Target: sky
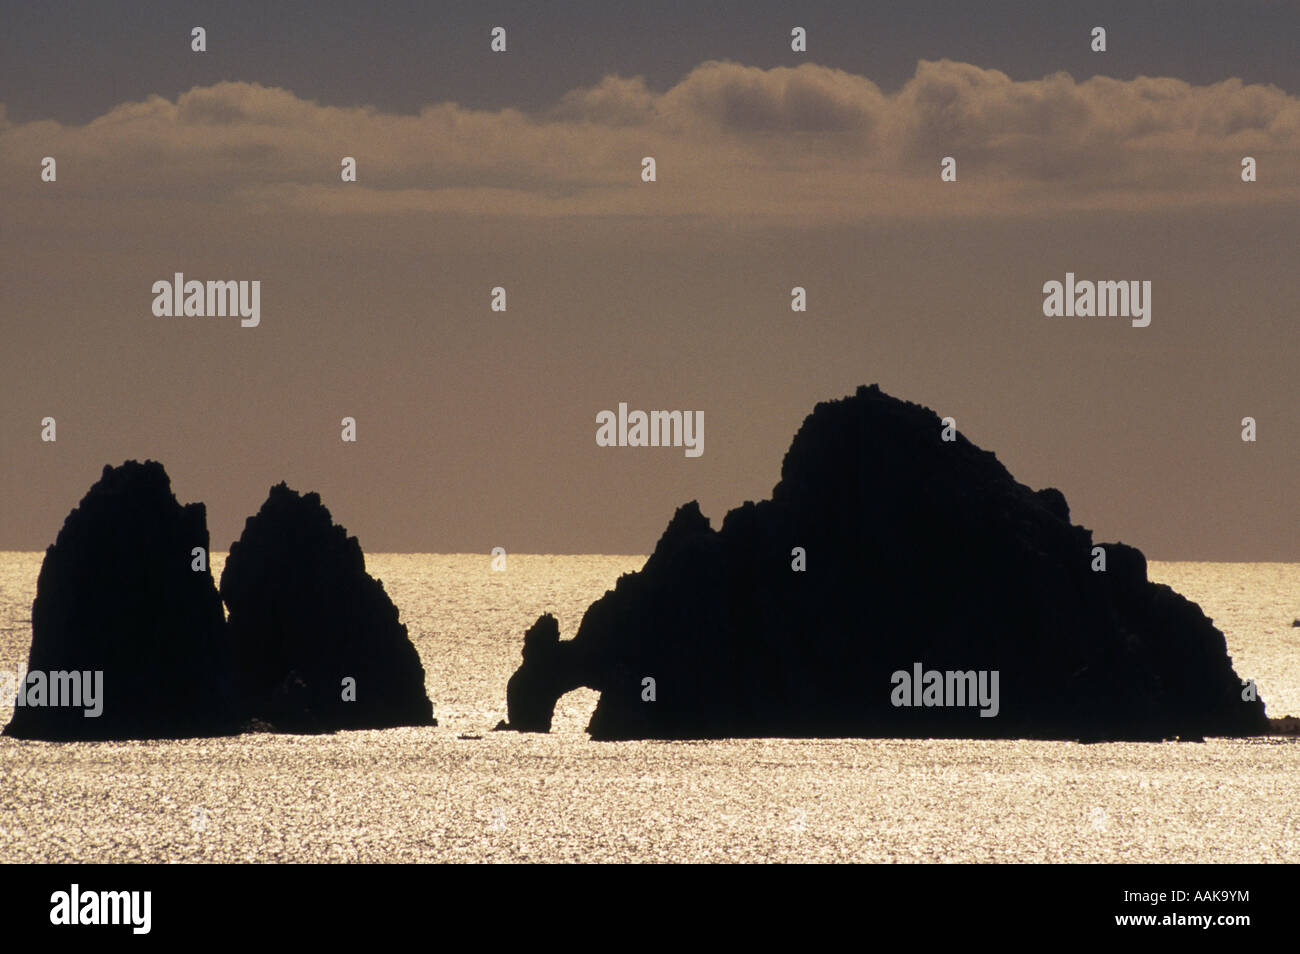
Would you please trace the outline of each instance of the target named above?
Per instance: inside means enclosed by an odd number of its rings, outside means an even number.
[[[792,435],[815,404],[869,383],[935,409],[1032,487],[1060,487],[1077,522],[1164,560],[1300,560],[1296,221],[1300,205],[1300,4],[1080,4],[1064,13],[1042,4],[688,4],[1,4],[0,17],[0,549],[43,549],[105,464],[146,457],[164,461],[180,501],[204,500],[215,549],[226,549],[276,481],[316,492],[368,551],[648,553],[677,505],[696,498],[716,525],[728,508],[769,495]],[[704,454],[691,459],[678,448],[597,447],[596,414],[619,406],[704,412]],[[261,319],[155,316],[152,285],[179,272],[192,279],[261,281]],[[1044,284],[1078,278],[1151,282],[1151,321],[1043,316]],[[807,53],[790,50],[791,27],[807,29]],[[191,27],[206,27],[207,52],[191,51]],[[492,27],[506,28],[507,52],[489,50]],[[790,310],[792,287],[807,289],[807,312]],[[1241,181],[1242,156],[1257,160],[1257,182]],[[356,158],[357,182],[340,180],[343,156]],[[1091,51],[1092,27],[1106,27],[1107,51]],[[341,441],[341,418],[355,418],[357,441]],[[57,180],[41,181],[43,157],[56,158]],[[40,440],[45,416],[57,420],[57,441]],[[643,157],[656,158],[656,182],[642,182]],[[956,159],[956,182],[939,177],[945,156]],[[506,288],[507,310],[491,310],[494,287]],[[1256,419],[1257,440],[1241,440],[1246,416]]]

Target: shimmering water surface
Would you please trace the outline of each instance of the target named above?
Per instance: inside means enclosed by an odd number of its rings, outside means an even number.
[[[569,638],[588,604],[643,557],[510,555],[506,573],[493,573],[486,555],[377,555],[366,560],[396,602],[423,660],[439,726],[320,736],[249,735],[228,739],[127,743],[36,743],[0,738],[0,861],[818,861],[1300,861],[1300,743],[1288,739],[1210,740],[1203,744],[1078,744],[1015,741],[769,740],[592,743],[582,731],[597,697],[585,689],[562,698],[553,732],[548,737],[489,731],[505,714],[505,684],[518,662],[523,632],[542,611],[554,611]],[[1255,679],[1272,715],[1300,714],[1300,627],[1300,564],[1152,563],[1149,574],[1198,602],[1225,632],[1239,675]],[[0,669],[24,669],[30,639],[30,609],[42,553],[0,553]],[[218,578],[224,555],[213,555]]]

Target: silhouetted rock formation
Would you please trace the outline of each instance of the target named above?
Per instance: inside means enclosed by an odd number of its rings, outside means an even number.
[[[574,663],[573,642],[560,643],[558,621],[549,612],[540,617],[525,634],[523,653],[524,666],[512,676],[507,685],[508,724],[497,727],[525,731],[548,732],[551,726],[555,701],[563,694],[584,684]]]
[[[315,492],[301,496],[282,483],[274,487],[258,514],[248,519],[239,541],[233,543],[221,578],[220,593],[226,602],[245,715],[283,731],[308,732],[437,724],[424,688],[424,667],[381,583],[368,575],[359,541],[335,523]]]
[[[729,513],[715,532],[693,502],[678,509],[641,572],[629,574],[587,610],[575,639],[561,643],[554,621],[545,616],[528,632],[522,665],[509,682],[509,728],[546,730],[558,694],[582,684],[602,693],[588,729],[595,738],[766,736],[914,736],[1144,739],[1266,733],[1262,702],[1245,702],[1222,635],[1195,605],[1164,586],[1148,582],[1142,552],[1122,544],[1105,544],[1106,570],[1094,572],[1091,532],[1071,525],[1065,497],[1054,488],[1036,492],[1016,482],[994,456],[960,437],[944,443],[940,418],[927,408],[893,399],[873,385],[846,399],[819,404],[796,434],[770,501],[747,503]],[[895,706],[894,672],[912,673],[917,662],[926,670],[1000,673],[997,716],[981,717],[979,706]],[[806,571],[793,570],[792,549],[806,550]]]
[[[203,503],[178,504],[161,463],[128,461],[118,468],[108,467],[69,516],[43,561],[32,611],[33,638],[28,663],[28,677],[40,672],[46,685],[45,704],[17,706],[5,734],[22,738],[55,740],[177,737],[234,732],[236,695],[233,668],[220,601],[206,562],[209,540]],[[50,706],[52,686],[57,679],[68,689],[71,672],[85,676],[77,692],[92,691],[95,671],[102,672],[98,717],[87,717],[85,695],[74,705]],[[203,570],[193,570],[195,546],[204,549]]]

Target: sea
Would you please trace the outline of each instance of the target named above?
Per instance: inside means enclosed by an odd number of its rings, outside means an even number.
[[[523,633],[541,612],[554,612],[566,639],[574,634],[587,605],[645,562],[643,556],[509,554],[505,571],[493,571],[489,555],[369,554],[367,570],[383,581],[419,651],[439,726],[313,736],[250,734],[232,738],[102,743],[44,743],[0,738],[0,862],[1092,862],[1155,863],[1300,862],[1300,741],[1295,737],[1208,739],[1202,743],[1089,744],[1031,741],[758,739],[673,742],[592,742],[584,733],[597,693],[582,689],[562,697],[549,735],[491,731],[505,710],[505,684],[519,662]],[[1198,603],[1224,633],[1239,676],[1255,680],[1270,716],[1300,715],[1300,626],[1300,563],[1152,563],[1148,573]],[[0,670],[24,670],[31,638],[30,610],[43,553],[0,552]],[[225,554],[213,554],[213,576],[219,578]],[[0,724],[13,713],[0,699]]]

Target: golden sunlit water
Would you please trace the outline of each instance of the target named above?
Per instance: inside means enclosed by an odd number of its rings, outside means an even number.
[[[1038,741],[788,740],[594,743],[582,732],[597,695],[584,689],[562,698],[551,735],[490,732],[505,715],[505,683],[518,664],[523,632],[544,610],[557,614],[564,638],[572,635],[586,607],[643,557],[509,555],[506,572],[493,572],[488,555],[374,554],[366,562],[396,602],[423,660],[439,726],[316,736],[258,735],[186,741],[58,744],[0,739],[0,861],[899,861],[1300,862],[1300,742],[1282,738],[1154,744],[1082,744]],[[1256,680],[1271,716],[1300,713],[1300,605],[1300,564],[1152,563],[1149,574],[1199,603],[1224,631],[1239,674]],[[40,553],[0,553],[0,669],[25,669]],[[213,554],[217,578],[225,555]]]

